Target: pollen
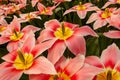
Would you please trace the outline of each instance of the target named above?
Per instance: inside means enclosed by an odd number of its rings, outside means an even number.
[[[29,53],[23,53],[19,51],[18,50],[18,55],[15,60],[14,63],[14,67],[18,70],[25,70],[31,67],[33,63],[33,55]]]
[[[116,71],[118,70],[106,69],[106,71],[99,74],[97,76],[96,80],[120,80],[120,72]]]
[[[0,26],[0,32],[4,31],[6,28],[5,26]]]
[[[40,14],[44,14],[48,12],[50,11],[48,9],[44,9]]]
[[[86,6],[82,5],[81,1],[80,3],[76,8],[76,10],[81,11],[86,9]]]
[[[65,40],[72,36],[73,34],[73,30],[68,27],[65,27],[63,26],[59,28],[54,32],[55,37],[61,40]]]
[[[18,41],[19,40],[23,37],[23,33],[19,32],[15,32],[10,36],[10,40],[14,41]]]
[[[101,16],[103,19],[108,18],[111,16],[111,13],[107,7],[105,10],[101,15]]]
[[[47,80],[71,80],[69,76],[63,72],[59,72],[57,75],[53,75]]]

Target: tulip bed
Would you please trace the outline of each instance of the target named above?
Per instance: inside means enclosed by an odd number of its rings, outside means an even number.
[[[120,80],[120,22],[120,0],[0,0],[0,80]]]

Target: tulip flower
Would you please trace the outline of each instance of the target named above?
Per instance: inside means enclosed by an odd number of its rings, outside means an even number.
[[[19,48],[13,51],[2,57],[3,61],[4,60],[6,61],[0,64],[0,80],[19,80],[23,73],[26,74],[42,74],[40,73],[49,74],[54,74],[52,75],[56,74],[56,71],[53,64],[47,59],[45,57],[41,56],[38,57],[37,55],[38,53],[42,53],[43,49],[42,51],[42,46],[43,46],[45,45],[41,45],[41,47],[38,47],[38,45],[35,45],[35,37],[33,32],[31,30],[27,39],[26,39],[22,47]]]
[[[54,75],[46,74],[48,75],[43,74],[35,75],[30,75],[30,80],[92,80],[92,78],[102,69],[97,68],[93,66],[91,66],[87,64],[84,63],[84,59],[85,59],[83,55],[77,55],[75,58],[71,59],[70,58],[68,59],[63,58],[58,61],[55,65],[57,72],[58,73]]]
[[[79,54],[84,54],[85,56],[86,50],[85,44],[86,46],[85,40],[83,36],[91,35],[93,36],[97,36],[97,34],[88,26],[84,26],[80,27],[76,24],[74,24],[66,22],[61,22],[61,23],[55,19],[54,19],[46,22],[45,23],[45,29],[41,31],[39,38],[38,36],[38,41],[39,43],[43,43],[49,41],[53,40],[52,43],[53,41],[53,45],[48,49],[48,58],[51,62],[56,63],[56,61],[60,59],[60,58],[63,54],[66,48],[67,46],[68,48],[72,53],[76,55]],[[46,44],[46,46],[48,45],[50,44]]]
[[[69,2],[73,0],[53,0],[54,3],[66,2]]]
[[[105,71],[101,72],[97,75],[96,76],[94,80],[120,80],[120,50],[117,46],[117,45],[113,43],[113,44],[109,46],[104,50],[103,51],[100,58],[96,56],[90,56],[86,57],[86,61],[85,62],[91,65],[93,65],[100,68],[104,70]]]
[[[86,23],[90,23],[94,21],[95,21],[93,25],[93,28],[96,29],[100,28],[106,25],[106,24],[111,22],[112,18],[110,18],[115,16],[113,15],[117,15],[116,9],[114,8],[107,8],[104,10],[99,10],[95,13],[94,13],[91,15]]]
[[[98,10],[98,8],[94,6],[92,5],[94,4],[88,3],[83,4],[80,2],[79,4],[65,11],[63,15],[65,15],[71,12],[77,12],[77,16],[78,14],[79,18],[84,19],[86,16],[88,11],[91,11]]]
[[[25,42],[24,41],[27,37],[28,36],[27,33],[32,30],[34,32],[39,31],[37,30],[41,30],[40,29],[31,25],[29,25],[25,27],[21,30],[20,29],[21,27],[19,22],[17,18],[18,17],[14,17],[13,21],[6,27],[8,28],[5,32],[5,34],[1,35],[0,38],[0,44],[3,44],[9,42],[7,46],[8,51],[10,51],[10,52],[19,47],[19,45],[21,42]]]

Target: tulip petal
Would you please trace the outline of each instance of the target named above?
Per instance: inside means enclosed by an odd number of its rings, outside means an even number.
[[[95,13],[91,14],[91,15],[87,21],[86,23],[88,24],[98,19],[98,17],[97,13]]]
[[[9,42],[10,40],[8,36],[1,36],[0,39],[0,44],[3,44]]]
[[[29,53],[33,48],[34,46],[35,48],[35,40],[34,33],[31,31],[32,32],[28,33],[28,37],[25,41],[22,48],[22,50],[25,54],[25,52]]]
[[[55,42],[53,46],[48,50],[48,59],[54,64],[61,58],[66,48],[65,43],[62,41],[59,41]]]
[[[101,68],[104,68],[104,65],[98,57],[94,56],[88,56],[87,58],[86,56],[85,63]]]
[[[28,32],[33,31],[34,34],[35,32],[40,30],[41,29],[34,26],[30,25],[26,26],[22,29],[22,32]]]
[[[80,68],[83,67],[84,62],[85,58],[84,55],[77,55],[76,57],[70,60],[68,64],[65,68],[64,70],[68,73],[69,76],[73,76],[77,71],[79,71]],[[74,69],[72,69],[73,67],[74,65]]]
[[[65,11],[63,15],[63,16],[67,14],[72,12],[76,12],[77,11],[73,9],[69,9]]]
[[[103,34],[107,37],[112,38],[117,38],[115,39],[120,38],[120,31],[111,30],[113,31],[106,32]]]
[[[17,55],[17,51],[13,51],[9,53],[2,57],[2,59],[8,62],[13,62],[15,59]]]
[[[45,42],[37,44],[33,49],[31,52],[35,57],[39,56],[41,53],[48,49],[55,43],[56,39],[51,39],[53,40],[49,40]]]
[[[75,31],[74,35],[79,36],[85,36],[89,35],[98,37],[98,35],[88,26],[82,26],[84,27],[77,28],[73,31]]]
[[[84,19],[86,16],[87,12],[85,11],[77,11],[77,13],[79,17],[79,18]]]
[[[116,44],[113,43],[113,44],[107,47],[107,49],[103,50],[101,57],[101,61],[104,63],[105,67],[109,67],[114,68],[114,67],[118,60],[120,60],[120,53],[119,55],[120,51],[119,49],[116,45]]]
[[[85,64],[83,68],[78,71],[80,72],[78,72],[73,76],[72,76],[71,80],[92,80],[96,75],[102,71],[102,69],[96,67],[86,64]]]
[[[38,74],[40,75],[31,75],[29,76],[29,80],[49,80],[50,75],[42,74]]]
[[[23,72],[19,70],[16,70],[16,69],[12,67],[4,66],[5,67],[1,69],[0,72],[0,80],[19,80],[22,75]],[[3,66],[4,64],[5,63],[2,64],[0,65],[1,68],[1,65]],[[9,63],[8,62],[8,64],[9,64]],[[5,64],[5,65],[6,65],[7,64]]]
[[[86,46],[85,39],[83,37],[79,36],[77,36],[73,35],[73,36],[66,40],[65,43],[70,51],[74,54],[76,55],[79,54],[84,54],[85,56],[86,50],[85,44]]]
[[[24,73],[29,74],[42,74],[40,73],[47,74],[56,74],[56,71],[53,64],[47,59],[45,57],[41,56],[42,57],[39,57],[35,59],[33,64],[29,69],[24,71]]]
[[[47,21],[49,22],[45,22],[45,27],[46,29],[50,29],[51,31],[55,31],[57,28],[61,26],[60,22],[57,21],[59,20],[54,19],[52,20]]]

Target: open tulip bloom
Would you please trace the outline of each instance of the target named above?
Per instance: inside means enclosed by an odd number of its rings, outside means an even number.
[[[90,64],[103,69],[104,71],[100,73],[97,75],[96,76],[94,80],[120,80],[120,50],[117,46],[117,45],[113,43],[112,45],[108,46],[108,48],[103,51],[100,58],[96,57],[97,56],[92,56],[86,57],[86,63]]]
[[[101,71],[101,69],[90,65],[84,63],[84,59],[85,59],[84,55],[77,55],[75,58],[71,59],[69,59],[61,58],[55,65],[57,72],[58,73],[54,75],[44,74],[34,75],[30,75],[30,80],[92,80],[93,77]]]
[[[39,43],[43,43],[49,41],[51,41],[53,43],[49,49],[48,50],[48,58],[51,62],[56,63],[56,61],[60,59],[60,58],[63,54],[66,48],[67,46],[68,48],[73,54],[78,55],[76,54],[81,54],[85,55],[86,51],[86,49],[85,45],[86,45],[85,41],[84,36],[88,35],[97,36],[97,35],[91,28],[87,26],[79,27],[78,25],[66,22],[61,22],[61,23],[55,19],[51,20],[45,23],[45,29],[41,31],[39,38],[38,36],[38,41]],[[47,45],[51,44],[50,42],[49,44],[45,44]]]
[[[49,74],[56,74],[56,72],[52,63],[44,57],[42,56],[38,57],[37,54],[40,53],[38,54],[42,53],[43,49],[42,51],[42,48],[38,47],[35,46],[35,40],[33,32],[30,32],[29,35],[24,44],[21,48],[18,49],[13,51],[2,57],[3,61],[4,60],[6,61],[0,64],[0,80],[19,80],[23,73],[28,74],[38,74],[42,73]]]

